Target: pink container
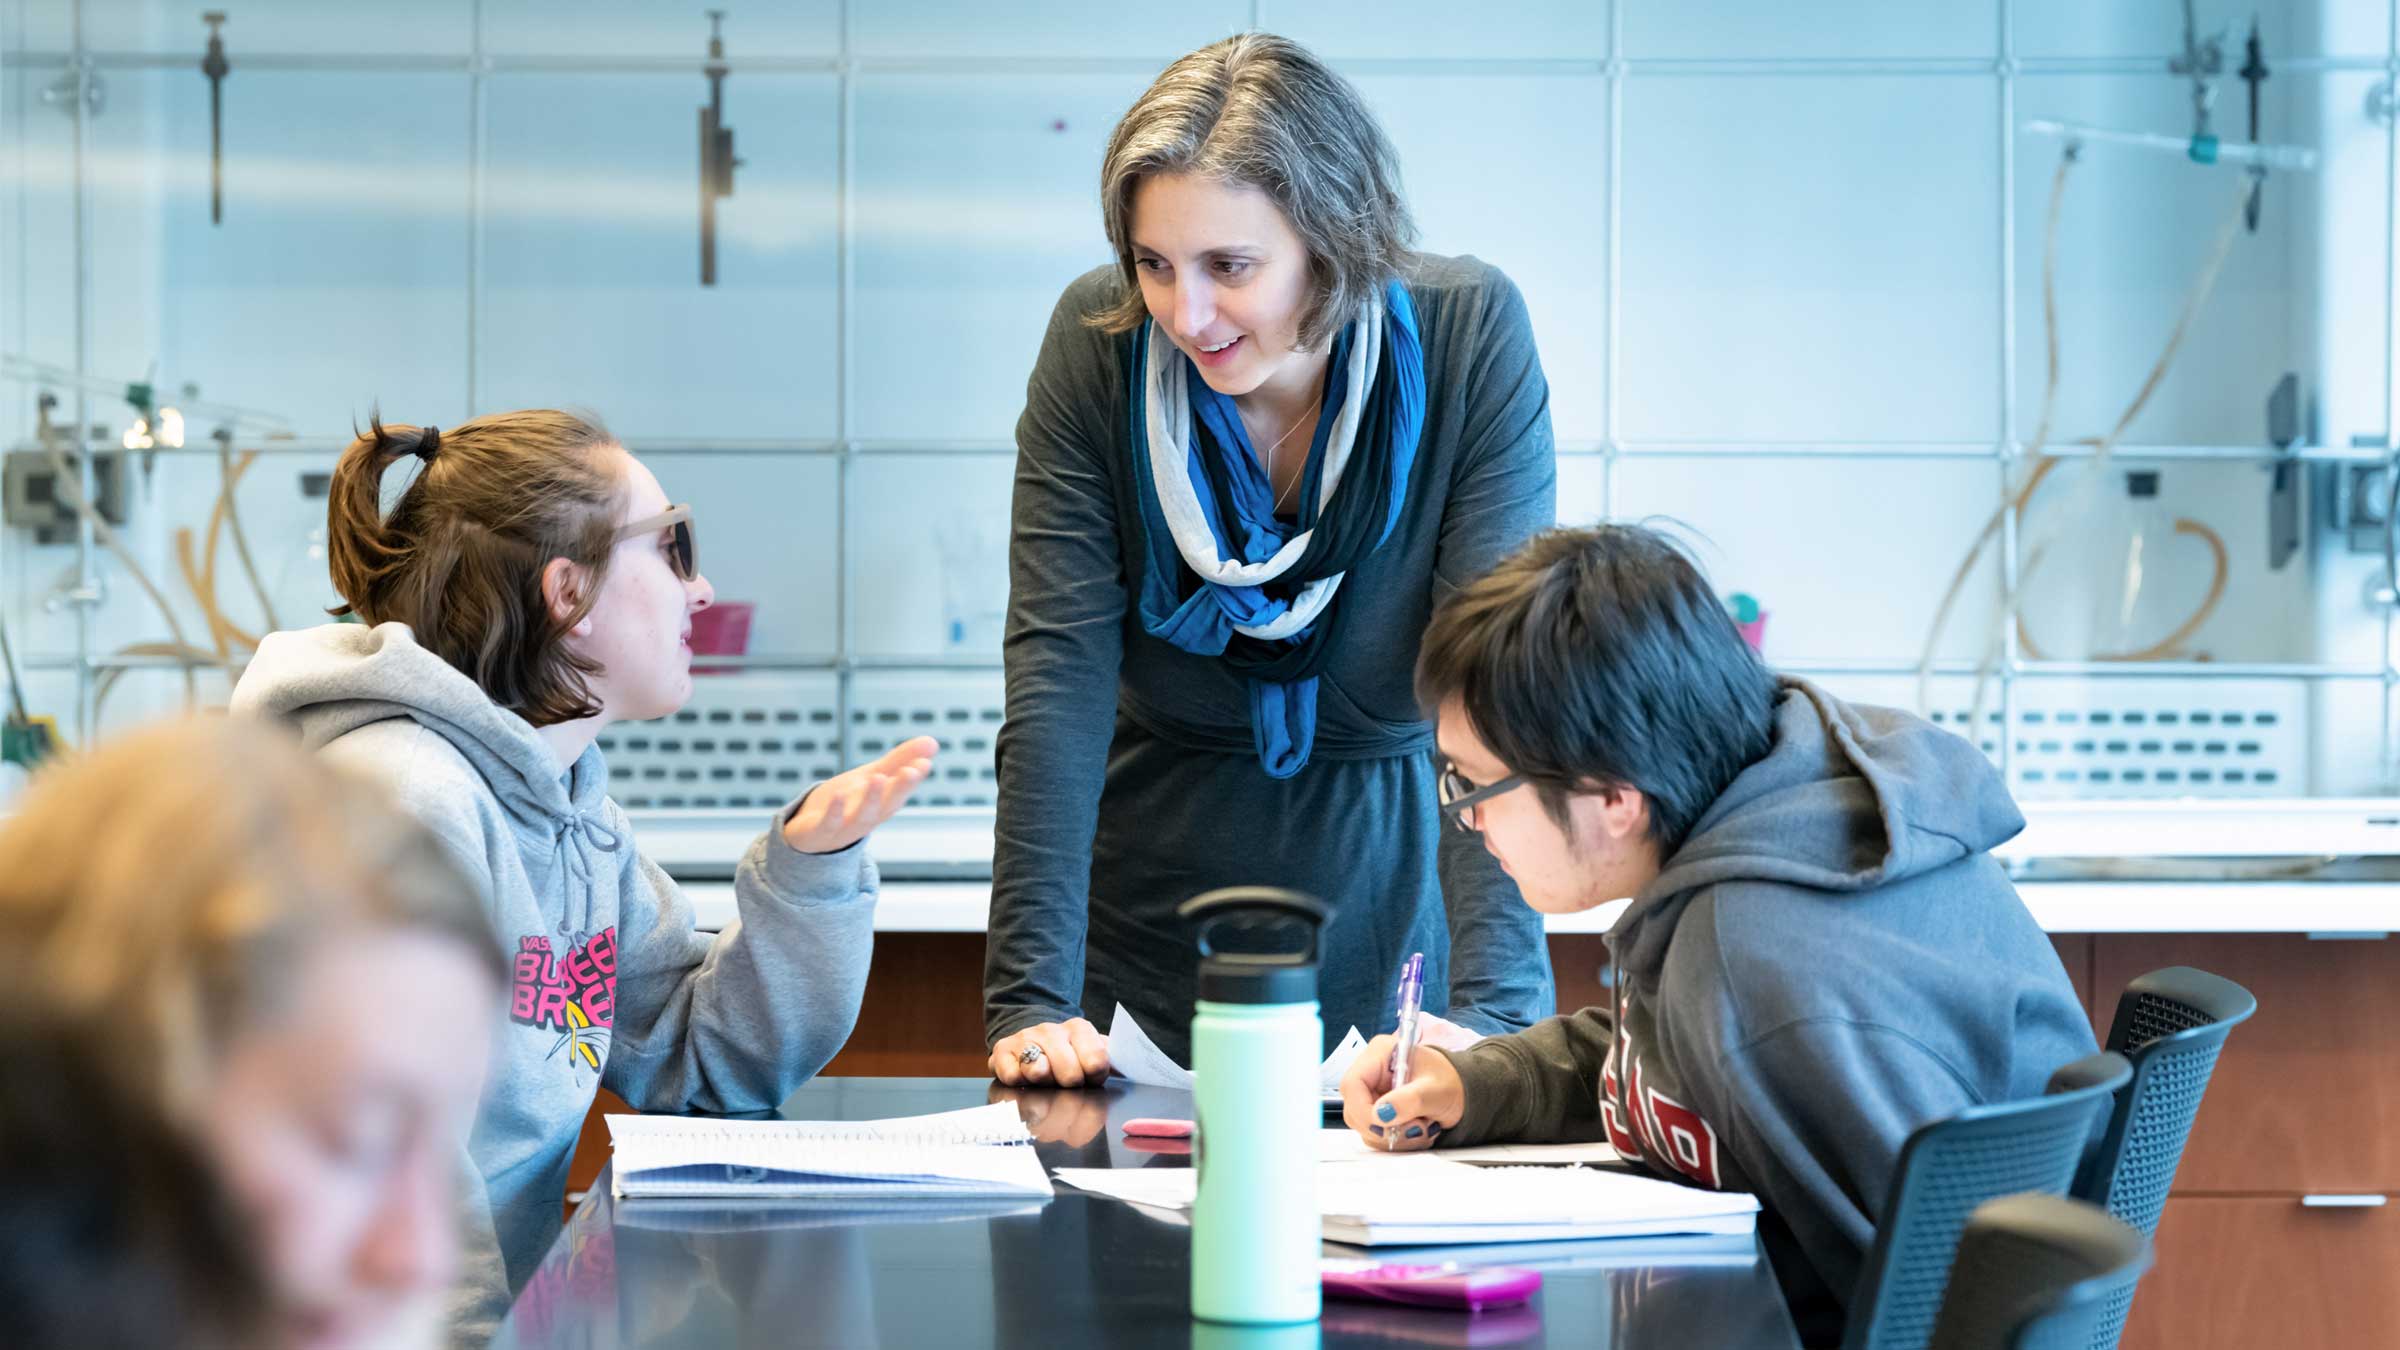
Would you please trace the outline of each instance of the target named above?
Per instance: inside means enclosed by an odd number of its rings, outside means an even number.
[[[1762,655],[1768,614],[1762,611],[1757,619],[1746,623],[1737,621],[1737,629],[1745,642]]]
[[[755,610],[754,603],[719,601],[693,614],[690,644],[695,658],[711,657],[716,658],[746,656],[751,624]]]

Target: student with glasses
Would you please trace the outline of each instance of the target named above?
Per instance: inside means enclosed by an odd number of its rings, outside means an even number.
[[[1607,935],[1614,1006],[1586,1009],[1459,1050],[1419,1048],[1406,1086],[1391,1090],[1389,1036],[1371,1043],[1343,1080],[1346,1122],[1372,1142],[1401,1149],[1500,1141],[1608,1140],[1627,1159],[1671,1179],[1756,1194],[1768,1210],[1760,1232],[1809,1344],[1835,1341],[1906,1136],[1967,1106],[2041,1095],[2052,1071],[2095,1050],[2092,1028],[2054,950],[1990,852],[2025,824],[1997,772],[1974,746],[1905,712],[1850,704],[1804,681],[1776,677],[1750,650],[1695,566],[1663,536],[1638,527],[1546,533],[1442,605],[1429,623],[1415,673],[1419,698],[1438,716],[1444,822],[1499,858],[1535,910],[1564,914],[1631,897]]]
[[[692,907],[675,883],[637,849],[594,740],[612,722],[666,717],[691,697],[691,617],[714,599],[698,566],[692,509],[670,503],[655,475],[591,420],[537,409],[481,417],[450,429],[374,426],[347,449],[333,474],[328,540],[333,581],[355,622],[269,636],[239,683],[234,708],[291,721],[311,747],[382,776],[451,849],[478,885],[510,967],[507,1019],[470,1143],[476,1194],[470,1201],[469,1287],[455,1305],[461,1342],[486,1335],[560,1230],[566,1171],[586,1112],[603,1085],[643,1110],[730,1112],[773,1108],[834,1055],[852,1030],[867,975],[878,877],[859,844],[926,776],[936,743],[923,737],[816,786],[778,812],[735,870],[739,922],[714,937],[695,931]],[[405,460],[419,467],[386,510],[385,472]]]

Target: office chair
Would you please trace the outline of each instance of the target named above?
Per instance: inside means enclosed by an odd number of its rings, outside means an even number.
[[[2064,1195],[2115,1092],[2131,1080],[2131,1067],[2122,1056],[2103,1051],[2057,1070],[2044,1097],[1968,1108],[1916,1130],[1903,1144],[1889,1197],[1851,1305],[1844,1350],[1926,1350],[1962,1233],[1973,1210],[1990,1200],[2027,1191]]]
[[[2206,1085],[2230,1029],[2256,1012],[2256,999],[2240,985],[2203,971],[2175,966],[2133,979],[2121,996],[2106,1048],[2126,1056],[2134,1068],[2131,1084],[2119,1094],[2100,1138],[2087,1155],[2071,1194],[2100,1206],[2147,1238],[2153,1237]],[[2089,1341],[2089,1350],[2114,1350],[2134,1294],[2129,1281]]]
[[[2084,1350],[2117,1295],[2133,1288],[2150,1263],[2149,1242],[2136,1230],[2096,1206],[2066,1197],[2030,1193],[1997,1198],[1976,1208],[1965,1227],[1931,1340],[1931,1350]]]

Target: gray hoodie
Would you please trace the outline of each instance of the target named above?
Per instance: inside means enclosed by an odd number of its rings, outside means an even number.
[[[452,1307],[455,1342],[481,1345],[560,1231],[566,1174],[584,1117],[603,1085],[642,1110],[732,1112],[773,1108],[835,1055],[853,1028],[869,963],[877,873],[861,847],[821,856],[791,849],[780,828],[791,807],[744,854],[734,880],[740,920],[714,938],[695,931],[692,907],[674,882],[635,848],[625,814],[607,795],[606,763],[594,746],[565,771],[529,722],[494,703],[475,682],[417,643],[403,623],[336,625],[268,636],[233,694],[234,711],[289,720],[312,747],[381,778],[438,835],[481,887],[512,968],[509,1004],[469,1147],[465,1281]]]
[[[1444,1144],[1523,1138],[1602,1139],[1651,1169],[1708,1187],[1756,1193],[1771,1216],[1762,1231],[1801,1322],[1848,1304],[1906,1135],[1965,1106],[2041,1095],[2051,1071],[2096,1049],[2088,1018],[2052,947],[1989,852],[2025,824],[1996,771],[1971,745],[1902,711],[1848,704],[1806,683],[1783,680],[1768,753],[1735,778],[1608,933],[1615,1008],[1585,1009],[1451,1055],[1466,1087],[1466,1114]]]

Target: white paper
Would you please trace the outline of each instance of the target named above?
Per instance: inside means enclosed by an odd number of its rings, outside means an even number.
[[[1564,1144],[1501,1144],[1441,1149],[1430,1155],[1448,1162],[1548,1166],[1619,1161],[1620,1155],[1606,1141]],[[1422,1155],[1425,1150],[1389,1151],[1345,1127],[1327,1127],[1320,1131],[1319,1160],[1325,1162],[1354,1161],[1372,1162]]]
[[[1341,1082],[1350,1067],[1366,1047],[1367,1040],[1354,1025],[1334,1050],[1323,1062],[1321,1069],[1321,1090],[1325,1101],[1338,1103],[1341,1099]]]
[[[1145,1167],[1118,1169],[1091,1169],[1057,1168],[1052,1173],[1057,1180],[1086,1191],[1138,1205],[1161,1209],[1188,1210],[1196,1197],[1197,1174],[1195,1169],[1184,1167]]]
[[[1139,1085],[1167,1087],[1190,1091],[1195,1081],[1191,1071],[1177,1064],[1156,1045],[1121,1002],[1114,1009],[1107,1046],[1113,1073]],[[1329,1102],[1339,1102],[1341,1079],[1366,1044],[1366,1039],[1354,1025],[1320,1065],[1321,1098]]]
[[[1601,1237],[1651,1237],[1670,1234],[1741,1234],[1753,1230],[1758,1202],[1747,1194],[1708,1191],[1642,1176],[1597,1170],[1472,1166],[1424,1153],[1394,1155],[1374,1165],[1356,1161],[1320,1162],[1315,1173],[1317,1206],[1326,1238],[1366,1245],[1566,1240]],[[1070,1186],[1138,1204],[1165,1209],[1190,1209],[1197,1192],[1197,1172],[1189,1168],[1124,1170],[1058,1169],[1054,1176]]]
[[[780,1140],[802,1142],[825,1140],[863,1140],[902,1144],[990,1144],[1034,1142],[1014,1102],[1003,1101],[972,1108],[916,1116],[862,1121],[745,1120],[651,1114],[647,1115],[611,1114],[604,1117],[613,1144],[621,1150],[630,1142],[710,1153],[722,1141]]]
[[[1014,1103],[1003,1102],[959,1111],[877,1121],[730,1120],[665,1116],[607,1116],[614,1150],[612,1192],[619,1197],[647,1195],[851,1199],[945,1195],[1047,1195],[1052,1192]]]
[[[1108,1051],[1112,1072],[1140,1085],[1168,1087],[1189,1091],[1195,1082],[1191,1071],[1177,1064],[1156,1045],[1120,1002],[1115,1006],[1108,1041]]]

